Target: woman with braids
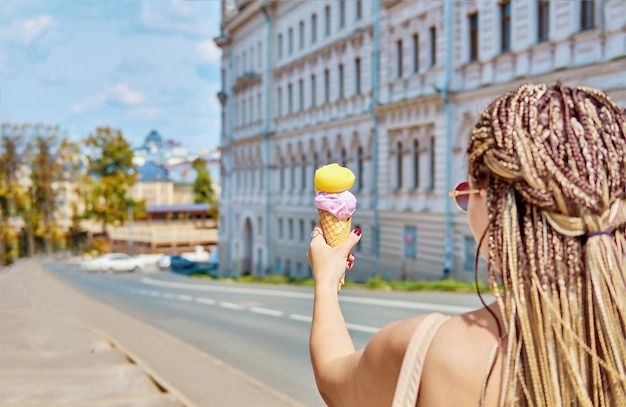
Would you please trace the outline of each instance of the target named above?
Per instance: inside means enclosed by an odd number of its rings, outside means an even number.
[[[448,317],[438,314],[422,315],[387,325],[374,335],[363,350],[355,351],[338,304],[338,281],[355,260],[349,249],[360,240],[360,231],[355,231],[341,247],[326,246],[319,224],[313,232],[308,256],[315,279],[315,295],[310,344],[311,358],[318,388],[328,406],[626,406],[626,116],[606,95],[595,89],[555,85],[525,85],[496,99],[483,112],[470,137],[468,149],[468,181],[459,185],[451,194],[460,208],[467,211],[469,225],[478,244],[477,254],[487,259],[489,282],[496,299],[494,303],[460,316]]]

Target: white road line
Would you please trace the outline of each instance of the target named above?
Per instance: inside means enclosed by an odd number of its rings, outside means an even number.
[[[282,311],[264,308],[258,307],[251,307],[248,309],[252,312],[253,312],[266,315],[275,316],[279,317],[284,315],[284,312]]]
[[[221,292],[241,294],[248,294],[268,296],[307,299],[313,299],[313,293],[277,290],[235,287],[226,287],[162,281],[146,277],[143,277],[140,282],[150,285],[201,291]],[[398,308],[413,309],[432,312],[441,312],[449,314],[460,314],[474,310],[476,307],[457,306],[453,305],[408,301],[372,298],[344,295],[340,295],[339,302],[346,303],[365,304]]]
[[[290,314],[289,317],[291,319],[306,322],[312,322],[312,318],[309,316],[302,315],[296,314]]]
[[[171,293],[162,293],[162,297],[168,299],[174,299],[176,297],[175,294]]]
[[[213,305],[216,304],[216,300],[208,298],[200,297],[196,297],[195,300],[197,302],[203,304]]]
[[[220,301],[219,305],[222,307],[230,309],[239,310],[241,310],[245,308],[241,305],[229,302],[221,301]]]
[[[175,296],[178,300],[185,301],[193,301],[194,297],[193,297],[189,295],[179,294]]]
[[[347,328],[351,330],[362,331],[362,332],[373,333],[377,332],[380,328],[371,327],[357,324],[350,323],[346,323]]]

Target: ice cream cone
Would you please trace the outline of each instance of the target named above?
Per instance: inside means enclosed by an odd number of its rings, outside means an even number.
[[[339,219],[329,212],[319,209],[318,212],[320,217],[320,221],[326,242],[331,246],[334,247],[342,243],[348,237],[351,230],[351,217],[344,220]],[[342,286],[345,282],[345,273],[340,280]]]
[[[329,212],[319,209],[318,210],[321,224],[326,242],[331,246],[334,247],[342,243],[349,235],[351,228],[351,217],[344,220],[339,219]]]

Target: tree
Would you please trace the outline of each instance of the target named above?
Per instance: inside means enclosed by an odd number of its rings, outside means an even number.
[[[87,187],[85,198],[86,213],[94,218],[102,224],[102,233],[107,234],[107,225],[119,222],[123,223],[127,216],[127,208],[131,205],[138,208],[142,204],[134,201],[127,196],[128,190],[134,185],[136,176],[136,166],[132,163],[133,153],[129,144],[124,138],[121,132],[107,127],[98,127],[94,136],[90,135],[85,141],[85,146],[93,148],[93,153],[88,156],[88,173],[84,183]]]
[[[209,215],[214,218],[216,218],[218,214],[218,204],[210,173],[208,170],[205,159],[197,158],[192,162],[192,168],[196,171],[197,175],[193,185],[194,203],[208,203],[210,207],[209,210]]]
[[[0,167],[0,265],[12,262],[17,256],[19,252],[18,241],[17,236],[11,228],[8,221],[10,217],[14,219],[24,202],[25,196],[23,189],[20,184],[20,177],[19,170],[22,165],[23,159],[19,151],[23,139],[22,134],[24,127],[7,123],[3,123],[0,127],[1,138]]]

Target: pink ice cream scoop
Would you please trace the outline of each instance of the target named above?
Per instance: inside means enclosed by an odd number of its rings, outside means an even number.
[[[317,191],[315,198],[315,204],[317,208],[328,212],[334,215],[337,219],[342,220],[350,218],[356,209],[357,198],[350,192],[348,191],[337,193],[328,193],[321,191]]]

